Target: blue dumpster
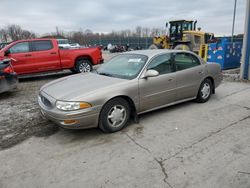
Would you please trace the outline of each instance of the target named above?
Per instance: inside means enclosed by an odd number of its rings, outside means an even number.
[[[240,63],[242,47],[242,43],[241,41],[233,42],[229,42],[231,41],[227,38],[222,38],[221,42],[217,43],[213,43],[209,44],[208,49],[208,55],[207,62],[215,62],[220,64],[222,69],[222,70],[236,68],[240,67]]]

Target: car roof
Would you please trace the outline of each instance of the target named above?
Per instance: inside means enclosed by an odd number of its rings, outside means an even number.
[[[146,50],[140,50],[125,52],[125,54],[132,54],[145,55],[149,57],[150,58],[155,56],[158,55],[165,53],[171,53],[184,52],[192,54],[195,54],[189,51],[181,50],[164,49],[148,49]]]

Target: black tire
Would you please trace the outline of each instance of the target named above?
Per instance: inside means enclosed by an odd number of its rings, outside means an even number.
[[[213,86],[211,81],[210,79],[206,79],[201,83],[197,96],[196,101],[200,103],[204,103],[208,101],[211,95],[213,90]]]
[[[99,128],[104,132],[112,133],[120,130],[126,126],[130,118],[131,111],[128,103],[125,99],[121,98],[115,98],[106,103],[103,108],[100,114],[99,124]]]
[[[184,44],[179,44],[173,48],[176,50],[183,50],[190,51],[190,47],[188,45]]]
[[[153,44],[149,46],[149,49],[159,49],[157,45]]]
[[[78,73],[75,68],[71,68],[70,71],[74,73]]]
[[[78,59],[76,63],[75,68],[74,70],[78,73],[80,73],[91,72],[93,68],[91,63],[90,60],[86,59]]]

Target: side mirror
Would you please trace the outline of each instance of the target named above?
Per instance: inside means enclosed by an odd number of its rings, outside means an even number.
[[[10,54],[10,50],[9,49],[4,52],[4,56],[8,56]]]
[[[148,71],[144,74],[143,78],[155,77],[159,75],[159,72],[155,70],[151,70],[153,69],[149,70],[146,70]]]

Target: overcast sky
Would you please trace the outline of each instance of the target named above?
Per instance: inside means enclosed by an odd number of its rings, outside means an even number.
[[[18,24],[24,29],[31,30],[37,33],[42,34],[51,32],[55,32],[57,25],[60,30],[69,31],[84,29],[82,30],[90,29],[95,32],[109,32],[113,30],[133,29],[137,26],[148,27],[160,27],[164,28],[166,21],[181,19],[194,19],[198,20],[198,26],[204,30],[209,32],[213,32],[217,35],[226,35],[231,34],[233,13],[234,0],[159,0],[76,0],[0,0],[0,28],[10,24]],[[246,0],[238,0],[237,7],[236,22],[235,33],[243,33],[244,27]]]

